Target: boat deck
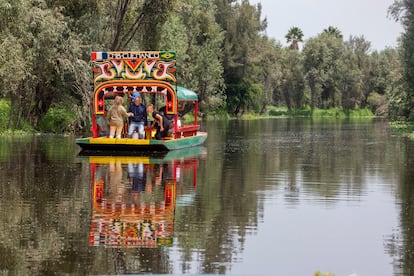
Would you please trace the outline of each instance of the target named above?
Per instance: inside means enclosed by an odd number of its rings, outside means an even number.
[[[207,139],[207,132],[198,132],[195,134],[197,135],[179,138],[167,138],[162,140],[150,139],[115,138],[101,137],[94,138],[92,137],[82,138],[76,139],[76,143],[83,149],[81,150],[99,154],[100,152],[108,154],[119,152],[140,152],[144,151],[157,152],[162,152],[200,145]]]

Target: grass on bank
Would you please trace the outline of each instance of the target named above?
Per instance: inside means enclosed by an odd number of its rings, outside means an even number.
[[[289,110],[287,108],[279,107],[272,107],[274,106],[268,108],[268,114],[272,116],[280,116],[303,117],[334,117],[338,118],[361,117],[375,117],[372,111],[368,108],[350,110],[346,110],[341,108],[332,108],[326,109],[314,108],[313,110],[309,107],[301,109]]]
[[[210,113],[206,120],[218,119],[216,118],[225,119],[230,119],[235,118],[248,120],[255,119],[263,118],[284,117],[294,117],[325,118],[323,117],[332,118],[374,118],[375,116],[372,111],[368,108],[351,110],[345,110],[341,108],[320,109],[318,108],[313,109],[312,111],[310,107],[301,109],[289,110],[285,107],[271,106],[267,108],[267,112],[264,114],[247,113],[240,116],[231,116],[227,114],[217,114],[211,115]]]
[[[321,118],[325,117],[330,118],[359,118],[376,117],[368,108],[352,110],[344,110],[340,108],[322,109],[314,109],[313,111],[309,108],[294,110],[289,110],[285,107],[280,107],[272,106],[267,109],[267,114],[261,115],[251,113],[243,115],[239,118],[247,120],[252,119],[256,119],[270,117],[308,117]],[[40,131],[43,133],[62,133],[68,130],[69,126],[73,125],[76,119],[74,113],[64,107],[52,107],[40,123]],[[14,135],[31,134],[37,132],[26,123],[19,129],[7,129],[10,111],[10,101],[4,99],[0,99],[0,134],[7,135]],[[414,139],[414,123],[406,122],[391,122],[391,128],[397,133]],[[208,115],[206,120],[229,119],[236,118],[223,111],[217,113]],[[188,114],[182,118],[184,123],[191,123],[194,119],[193,114]]]
[[[75,115],[72,111],[67,108],[63,106],[50,108],[46,115],[40,120],[39,125],[39,131],[42,133],[64,133],[73,126],[76,119]],[[18,128],[13,127],[8,129],[9,118],[11,105],[9,100],[4,99],[0,99],[0,134],[7,135],[16,135],[31,134],[39,132],[32,128],[29,123],[22,121]]]
[[[405,122],[399,121],[397,122],[390,122],[391,129],[396,133],[399,135],[410,138],[410,139],[414,139],[414,123],[412,122]]]
[[[9,101],[3,100],[4,99],[0,100],[0,133],[4,132],[6,130],[8,117],[9,117],[10,105]]]
[[[5,135],[23,135],[28,133],[31,128],[26,124],[21,128],[23,129],[11,129],[7,127],[9,118],[10,110],[10,101],[4,99],[0,99],[0,134]]]

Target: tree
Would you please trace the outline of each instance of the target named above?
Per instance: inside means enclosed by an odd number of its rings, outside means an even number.
[[[364,107],[369,95],[374,89],[375,84],[374,83],[375,80],[373,70],[370,56],[370,51],[371,43],[364,38],[364,36],[350,36],[349,40],[345,42],[345,56],[348,60],[348,70],[354,71],[355,82],[353,85],[354,89],[343,91],[343,95],[344,103],[347,108]],[[347,71],[342,73],[347,74]]]
[[[280,89],[288,109],[299,109],[305,107],[306,104],[305,89],[306,84],[305,79],[303,65],[303,54],[298,51],[292,51],[288,50],[284,52],[282,60],[282,75],[280,85]]]
[[[345,46],[343,54],[338,67],[337,82],[338,87],[340,94],[341,106],[346,109],[352,109],[360,106],[362,102],[363,97],[362,86],[363,85],[361,68],[358,66],[357,57],[352,51]]]
[[[0,22],[2,26],[0,30],[0,58],[2,62],[2,66],[0,66],[0,83],[1,87],[8,87],[8,89],[2,89],[0,93],[1,97],[9,99],[11,103],[12,108],[10,109],[9,120],[7,124],[7,128],[13,128],[18,127],[20,123],[21,115],[19,104],[25,97],[25,91],[22,90],[22,81],[27,81],[31,78],[30,73],[27,68],[31,61],[31,56],[24,58],[25,49],[24,44],[27,39],[28,34],[26,29],[21,25],[14,24],[14,18],[20,18],[21,22],[28,22],[28,16],[27,2],[22,0],[14,1],[8,1],[0,0],[0,6],[5,9],[0,14]]]
[[[173,49],[177,51],[177,66],[178,68],[177,77],[181,85],[185,86],[198,92],[201,108],[204,114],[223,107],[225,103],[222,57],[222,46],[224,38],[224,33],[219,24],[215,22],[215,17],[216,7],[213,1],[187,0],[177,2],[171,15],[164,26],[161,30],[161,48],[166,49]]]
[[[264,31],[266,27],[266,20],[261,20],[261,5],[255,6],[249,4],[248,0],[242,0],[240,4],[236,1],[216,0],[215,2],[217,6],[216,20],[225,32],[224,42],[222,47],[223,53],[224,79],[225,79],[227,104],[229,112],[236,115],[245,111],[254,106],[255,95],[263,93],[262,88],[251,75],[256,67],[253,64],[259,54],[256,47],[260,39],[260,32]]]
[[[283,57],[285,53],[285,50],[280,43],[264,36],[257,40],[255,58],[251,60],[250,76],[256,80],[256,88],[258,83],[261,86],[262,92],[256,94],[253,100],[256,104],[256,110],[261,113],[266,111],[268,105],[279,103],[281,100],[279,87],[283,76],[282,68]]]
[[[404,27],[404,32],[401,38],[401,60],[403,67],[403,75],[401,84],[394,92],[391,96],[391,100],[393,103],[393,108],[391,114],[392,118],[402,118],[414,121],[414,6],[411,0],[395,0],[393,4],[389,9],[389,15],[397,21],[400,21]]]
[[[299,46],[298,44],[299,42],[303,42],[303,33],[301,29],[295,26],[289,29],[288,32],[285,37],[287,41],[287,43],[291,43],[291,44],[290,48],[294,50],[299,50]]]
[[[111,50],[126,50],[131,41],[136,40],[140,41],[142,49],[159,49],[161,32],[159,31],[165,22],[173,7],[173,0],[157,0],[159,1],[146,0],[141,3],[139,1],[119,0],[114,8],[112,8],[112,1],[110,1],[112,24],[112,40],[110,46]]]
[[[331,26],[327,27],[329,28],[323,30],[324,33],[327,34],[334,36],[334,37],[342,39],[343,37],[341,32],[338,28]]]
[[[311,108],[320,107],[330,107],[341,106],[340,93],[337,80],[339,75],[339,63],[342,57],[343,49],[342,39],[340,39],[330,35],[322,33],[315,38],[309,39],[303,49],[304,61],[304,69],[306,73],[306,80],[311,92]]]
[[[388,48],[379,52],[375,51],[370,55],[370,75],[371,91],[368,96],[367,100],[367,104],[376,115],[385,116],[389,114],[389,101],[387,98],[388,95],[392,94],[401,78],[401,66],[397,49]]]
[[[0,48],[0,52],[5,54],[5,60],[18,64],[20,68],[13,68],[15,77],[4,76],[2,85],[8,83],[12,85],[6,92],[4,96],[11,101],[11,110],[9,127],[16,128],[22,128],[25,121],[37,129],[40,120],[54,103],[66,101],[66,104],[76,108],[76,103],[72,103],[66,99],[73,97],[75,82],[82,83],[85,78],[84,70],[88,64],[82,60],[82,52],[79,37],[67,29],[67,18],[57,9],[50,9],[45,1],[31,1],[21,0],[12,2],[16,5],[10,6],[9,13],[14,13],[14,17],[9,20],[1,36],[6,38]],[[6,54],[13,47],[12,55]],[[19,23],[14,22],[18,19]],[[13,42],[14,46],[9,45]]]

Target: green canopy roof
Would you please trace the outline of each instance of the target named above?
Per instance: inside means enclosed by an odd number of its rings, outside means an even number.
[[[178,100],[181,101],[197,101],[198,99],[198,97],[196,93],[195,92],[183,87],[179,86],[177,86],[177,92]]]

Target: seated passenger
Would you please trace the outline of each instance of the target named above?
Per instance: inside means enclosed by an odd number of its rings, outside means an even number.
[[[97,117],[97,121],[96,121],[98,128],[98,135],[101,136],[108,136],[109,134],[109,127],[108,123],[106,119],[106,109],[102,115]]]

